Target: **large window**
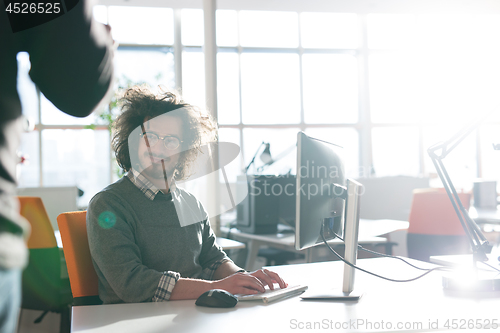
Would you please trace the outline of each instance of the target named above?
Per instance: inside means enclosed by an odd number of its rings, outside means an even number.
[[[425,151],[430,145],[449,138],[463,126],[498,105],[497,96],[500,84],[500,15],[474,11],[469,14],[442,11],[428,14],[422,11],[372,13],[366,8],[353,9],[346,12],[321,12],[317,10],[280,10],[217,9],[217,65],[218,117],[221,140],[241,145],[243,157],[225,171],[233,182],[262,142],[270,142],[272,155],[283,157],[266,171],[272,173],[295,172],[294,146],[297,131],[301,130],[313,136],[342,145],[346,148],[347,168],[350,176],[434,175],[434,169]],[[205,88],[203,46],[203,9],[114,6],[95,6],[95,18],[112,26],[113,36],[120,44],[116,58],[118,85],[143,82],[181,91],[187,102],[205,106]],[[30,155],[30,163],[21,167],[20,185],[25,186],[48,186],[76,184],[86,192],[81,204],[85,205],[91,195],[115,179],[109,144],[109,133],[104,123],[88,130],[88,125],[96,122],[95,116],[79,119],[68,117],[57,111],[26,78],[29,62],[25,54],[19,54],[20,74],[19,88],[22,93],[24,110],[37,124],[36,130],[25,135],[22,151]],[[499,141],[500,114],[483,123],[480,134],[471,134],[446,161],[459,186],[467,186],[475,176],[498,179],[499,154],[490,147]]]

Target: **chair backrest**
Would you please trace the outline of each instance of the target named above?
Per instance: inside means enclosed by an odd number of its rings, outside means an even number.
[[[88,240],[86,225],[86,211],[78,211],[76,212],[69,212],[60,214],[57,218],[57,220],[63,244],[64,255],[65,255],[73,298],[94,296],[98,296],[98,278],[92,263]]]
[[[19,196],[20,210],[20,214],[28,220],[31,226],[31,233],[27,244],[29,249],[40,249],[57,247],[56,237],[55,239],[54,231],[41,198],[39,197]]]
[[[464,235],[465,233],[457,216],[450,200],[446,192],[443,188],[429,188],[427,189],[418,189],[414,190],[412,203],[410,212],[408,233],[432,235]],[[462,192],[459,197],[464,207],[468,209],[470,205],[471,194]]]
[[[40,197],[42,200],[48,216],[54,230],[58,230],[57,221],[57,216],[63,212],[74,211],[78,210],[77,204],[78,192],[78,187],[74,186],[67,186],[55,187],[52,186],[48,187],[20,187],[16,189],[18,196]]]
[[[25,309],[62,312],[72,301],[72,297],[68,279],[66,273],[62,271],[66,268],[61,266],[61,254],[56,241],[53,228],[41,198],[39,197],[26,197],[22,196],[18,197],[20,205],[20,214],[31,224],[31,233],[28,240],[29,256],[29,262],[22,275],[22,302],[21,307]]]

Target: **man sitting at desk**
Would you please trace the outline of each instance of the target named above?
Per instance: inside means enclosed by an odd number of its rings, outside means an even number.
[[[146,87],[135,87],[128,90],[123,99],[123,110],[116,121],[113,145],[118,163],[127,173],[124,177],[95,195],[90,202],[87,213],[87,225],[89,244],[94,266],[99,279],[99,296],[104,303],[140,302],[185,299],[194,299],[210,289],[223,289],[234,294],[253,294],[264,291],[265,284],[272,288],[274,281],[283,289],[287,284],[275,273],[266,269],[248,273],[234,264],[216,243],[215,235],[210,226],[208,216],[200,202],[190,193],[175,185],[175,181],[186,179],[200,147],[216,138],[217,128],[212,119],[170,92],[155,95]]]

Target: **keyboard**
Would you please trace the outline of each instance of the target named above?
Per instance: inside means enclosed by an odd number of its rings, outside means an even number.
[[[288,286],[287,288],[281,289],[276,286],[274,290],[270,290],[266,285],[266,291],[263,293],[251,295],[244,295],[240,294],[236,295],[239,301],[261,300],[265,303],[270,303],[270,302],[282,299],[299,295],[305,291],[309,287],[301,285],[297,285],[293,286]]]

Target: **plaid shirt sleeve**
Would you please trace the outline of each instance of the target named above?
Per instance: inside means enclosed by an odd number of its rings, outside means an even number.
[[[164,272],[160,280],[155,293],[152,299],[153,302],[157,302],[168,301],[174,288],[176,283],[180,279],[180,274],[176,272],[168,271],[169,272]]]
[[[203,270],[200,277],[202,279],[208,280],[212,280],[213,279],[213,275],[215,272],[219,267],[221,265],[226,262],[231,261],[229,258],[226,257],[222,259],[213,263],[213,264]]]

